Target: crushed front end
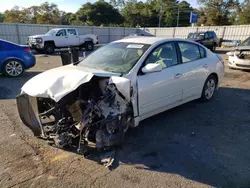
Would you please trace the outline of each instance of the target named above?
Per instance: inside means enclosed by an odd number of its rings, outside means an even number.
[[[228,65],[230,68],[241,69],[250,70],[250,48],[248,47],[239,47],[241,48],[237,48],[233,51],[226,54],[230,57],[228,57]]]
[[[123,141],[124,133],[133,122],[133,113],[131,104],[126,95],[122,94],[115,83],[110,82],[110,78],[100,78],[94,76],[89,82],[81,85],[75,90],[65,96],[57,102],[49,98],[39,97],[33,97],[23,93],[17,97],[17,104],[20,117],[25,125],[33,131],[34,135],[48,140],[57,147],[66,149],[76,149],[77,152],[87,155],[88,151],[89,145],[94,145],[98,151],[108,151],[120,146]]]

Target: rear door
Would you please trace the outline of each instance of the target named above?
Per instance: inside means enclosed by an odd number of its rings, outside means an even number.
[[[54,41],[57,48],[58,47],[65,47],[69,46],[69,39],[67,35],[66,29],[61,29],[56,33]]]
[[[202,90],[206,79],[207,78],[209,73],[208,68],[208,63],[206,60],[206,53],[204,48],[200,46],[193,43],[185,42],[182,41],[177,43],[180,51],[182,64],[182,78],[183,92],[182,99],[183,101],[187,101],[191,100],[195,98],[199,98],[201,95]]]
[[[67,29],[68,39],[70,47],[71,46],[78,46],[79,44],[79,39],[77,33],[75,29]]]

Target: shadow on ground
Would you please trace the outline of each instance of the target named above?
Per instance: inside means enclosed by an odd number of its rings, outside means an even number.
[[[249,149],[250,141],[250,118],[249,114],[250,108],[250,90],[226,88],[220,88],[213,100],[207,103],[202,103],[198,101],[194,101],[155,116],[141,122],[140,126],[129,130],[125,137],[123,148],[117,151],[115,169],[121,164],[130,165],[139,170],[146,170],[167,173],[177,174],[188,179],[212,186],[229,188],[240,187],[250,187],[250,153]],[[94,155],[88,159],[98,162],[98,158]]]
[[[143,169],[168,173],[178,174],[189,179],[213,186],[220,187],[250,187],[250,154],[249,150],[250,140],[250,118],[249,114],[250,108],[250,90],[226,88],[220,88],[215,98],[211,102],[205,103],[201,103],[197,101],[191,102],[155,116],[142,122],[139,127],[132,129],[128,132],[123,150],[119,154],[119,159],[122,163],[135,165],[137,169]]]
[[[26,82],[31,78],[35,76],[41,72],[24,72],[21,76],[14,78],[9,77],[2,75],[0,75],[0,99],[15,99],[18,94],[20,93],[21,89],[21,88],[24,84]]]

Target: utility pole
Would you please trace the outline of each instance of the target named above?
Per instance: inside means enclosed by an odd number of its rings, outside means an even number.
[[[159,15],[159,20],[158,27],[161,27],[161,21],[163,13],[163,9],[162,11],[163,7],[162,9],[162,4],[161,0],[158,0],[159,8],[160,6]]]
[[[179,7],[178,7],[177,20],[177,28],[179,25],[179,16],[180,10],[179,12]]]

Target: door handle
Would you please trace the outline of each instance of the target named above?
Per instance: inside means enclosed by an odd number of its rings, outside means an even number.
[[[208,67],[208,65],[206,64],[202,66],[207,69]]]
[[[183,75],[179,73],[174,76],[175,79],[178,79]]]
[[[69,37],[64,37],[67,38]]]

